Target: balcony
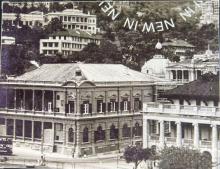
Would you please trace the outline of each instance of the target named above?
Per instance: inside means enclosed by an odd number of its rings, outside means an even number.
[[[199,116],[212,117],[220,117],[220,108],[218,107],[199,106],[183,105],[165,104],[164,104],[152,102],[150,103],[144,103],[143,106],[143,112],[146,113],[162,113],[166,114],[183,115]]]

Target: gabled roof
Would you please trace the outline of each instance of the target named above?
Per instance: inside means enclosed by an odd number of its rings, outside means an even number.
[[[64,64],[45,64],[34,70],[26,73],[13,79],[13,81],[20,81],[20,82],[24,81],[27,83],[35,82],[44,83],[64,83],[68,81],[73,81],[77,82],[84,81],[89,81],[95,84],[98,83],[109,83],[114,82],[119,83],[132,82],[140,82],[140,84],[146,82],[162,81],[164,81],[159,78],[153,77],[137,71],[132,70],[125,66],[120,64],[93,64],[73,63],[68,63]],[[81,71],[82,76],[81,78],[77,77],[76,76],[76,71]]]
[[[179,99],[184,98],[188,99],[192,98],[197,99],[205,99],[209,100],[210,99],[214,99],[219,100],[219,76],[211,73],[207,73],[207,74],[202,75],[200,79],[196,80],[191,82],[167,91],[165,93],[161,94],[164,97],[168,98],[172,98]]]
[[[192,48],[196,47],[183,40],[177,39],[169,39],[171,40],[162,43],[162,46],[168,46],[183,47],[188,47]]]

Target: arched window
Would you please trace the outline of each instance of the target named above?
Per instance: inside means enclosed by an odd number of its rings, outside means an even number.
[[[131,135],[131,131],[127,124],[126,123],[123,125],[122,132],[122,137],[130,137]]]
[[[74,140],[74,135],[73,128],[69,128],[68,133],[68,142],[73,142]]]
[[[83,131],[83,142],[89,142],[89,132],[87,127],[85,127]]]
[[[112,124],[110,128],[110,139],[118,139],[118,129],[116,129],[114,124]]]
[[[97,128],[97,132],[96,130],[94,134],[95,138],[95,142],[98,141],[106,140],[105,139],[105,130],[103,130],[101,126],[98,126]]]
[[[134,127],[133,130],[133,135],[136,136],[141,136],[142,134],[142,127],[138,124],[140,123],[136,122]]]

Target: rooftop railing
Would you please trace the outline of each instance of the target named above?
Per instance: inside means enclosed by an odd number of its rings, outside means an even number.
[[[149,103],[144,103],[143,106],[143,112],[146,113],[152,112],[155,113],[175,114],[190,115],[206,116],[215,117],[220,117],[220,107],[214,107],[216,106],[211,107],[205,106],[184,105],[183,105],[165,104],[153,102]]]

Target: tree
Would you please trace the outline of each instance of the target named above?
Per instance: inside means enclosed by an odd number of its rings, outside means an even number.
[[[172,147],[167,147],[161,151],[159,167],[161,169],[204,169],[211,169],[212,167],[211,155],[209,153],[205,152],[206,153],[201,153],[197,150],[186,148],[180,147],[182,148]]]
[[[62,21],[61,21],[57,18],[52,18],[50,22],[49,21],[48,25],[45,26],[45,30],[46,34],[50,34],[56,32],[56,31],[60,31],[65,30],[63,27]]]
[[[151,158],[152,156],[153,158],[152,150],[148,148],[144,149],[136,146],[129,146],[125,149],[124,156],[124,157],[127,163],[133,163],[135,164],[134,169],[138,169],[137,168],[140,163],[140,162],[145,161]]]

